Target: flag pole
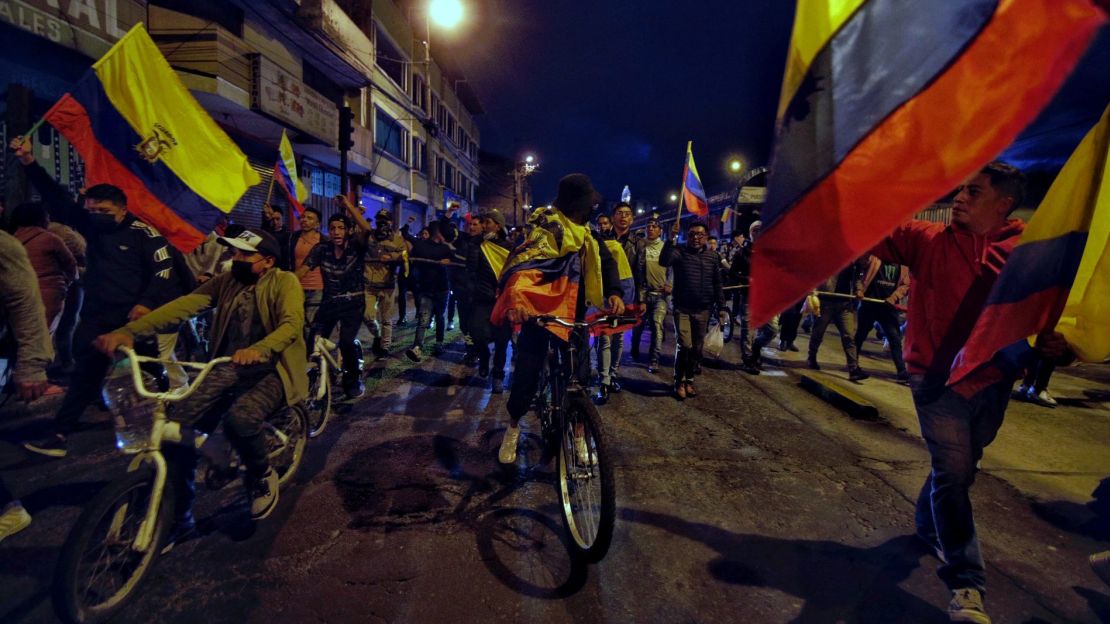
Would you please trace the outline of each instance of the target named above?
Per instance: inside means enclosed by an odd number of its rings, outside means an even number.
[[[684,202],[685,189],[685,185],[687,174],[687,169],[689,161],[689,155],[692,149],[692,141],[688,141],[686,157],[684,162],[682,183],[681,183],[676,215],[676,224],[681,222],[681,213]]]
[[[272,175],[268,190],[267,197],[265,204],[269,205],[271,203],[272,195],[273,190],[275,181],[278,174],[277,167],[275,166],[274,174]]]

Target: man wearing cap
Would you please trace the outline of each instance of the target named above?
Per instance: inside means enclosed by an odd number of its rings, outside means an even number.
[[[365,246],[352,232],[351,219],[339,212],[330,216],[328,225],[329,240],[319,244],[310,253],[304,264],[297,272],[298,278],[309,270],[320,267],[324,282],[324,293],[322,303],[309,336],[314,342],[316,332],[326,337],[339,325],[339,339],[338,344],[343,360],[343,389],[349,400],[361,397],[364,391],[355,340],[363,321],[365,306],[364,279]],[[345,196],[336,196],[337,202],[352,216],[359,213]]]
[[[379,358],[387,356],[391,351],[397,295],[397,276],[399,271],[405,272],[408,246],[401,234],[394,228],[392,213],[383,207],[375,216],[376,227],[372,229],[359,210],[352,213],[356,223],[366,236],[367,243],[364,268],[365,292],[364,321],[374,338],[372,348],[374,355]]]
[[[637,325],[632,331],[633,355],[637,356],[645,326],[650,324],[651,334],[649,352],[648,372],[653,374],[658,371],[660,363],[660,354],[664,331],[664,323],[667,312],[667,299],[672,289],[671,280],[668,269],[660,264],[659,260],[664,246],[662,238],[662,227],[658,218],[653,218],[647,222],[645,245],[637,260],[638,267],[637,272],[644,277],[639,289],[640,299],[645,307],[643,323]]]
[[[490,258],[498,253],[498,249],[490,249],[493,245],[506,255],[510,249],[505,228],[505,218],[499,210],[493,209],[482,214],[480,221],[482,228],[482,240],[469,246],[466,261],[466,270],[471,279],[470,301],[471,305],[470,329],[473,348],[478,358],[480,377],[484,378],[491,375],[491,368],[489,342],[494,342],[491,384],[492,393],[497,394],[503,393],[508,345],[511,339],[512,328],[507,325],[492,325],[490,318],[497,299],[500,267],[495,267]]]
[[[219,241],[233,250],[232,270],[209,279],[189,294],[177,298],[118,329],[97,338],[94,346],[106,355],[114,354],[119,346],[131,346],[137,336],[147,336],[174,327],[209,309],[216,310],[212,330],[213,357],[231,356],[233,365],[216,367],[189,398],[175,405],[171,415],[174,420],[193,425],[212,413],[226,414],[224,429],[246,468],[245,483],[251,502],[251,518],[262,519],[271,513],[278,499],[277,474],[269,464],[263,431],[264,420],[284,405],[294,406],[307,396],[306,351],[304,339],[304,295],[297,276],[276,267],[282,248],[269,232],[245,230],[235,238],[220,237]],[[173,448],[166,455],[180,471],[188,487],[179,488],[178,513],[179,530],[192,524],[193,479],[197,458],[192,449]]]
[[[585,267],[590,248],[596,244],[595,259],[599,268],[597,276],[583,270],[580,285],[572,291],[576,293],[575,319],[585,318],[588,291],[603,301],[590,303],[604,305],[606,314],[623,314],[625,309],[617,264],[606,245],[595,243],[590,235],[565,230],[584,229],[601,199],[588,176],[581,174],[570,174],[561,179],[553,210],[540,209],[530,218],[535,227],[523,244],[515,248],[506,263],[502,279],[504,286],[490,320],[523,325],[515,350],[517,360],[509,398],[505,406],[511,420],[499,448],[499,461],[504,464],[515,463],[521,430],[519,421],[533,406],[540,373],[553,334],[541,326],[526,322],[534,315],[559,308],[561,303],[545,297],[532,298],[526,285],[518,291],[509,280],[509,271],[530,264],[524,261],[533,256],[539,261],[562,261],[553,255],[541,251],[554,237],[564,243],[572,237],[584,240],[583,246],[573,253],[583,260],[581,267]],[[588,361],[583,357],[586,370],[577,372],[580,378],[588,378]],[[572,333],[570,340],[585,340]],[[590,282],[599,278],[601,283]]]

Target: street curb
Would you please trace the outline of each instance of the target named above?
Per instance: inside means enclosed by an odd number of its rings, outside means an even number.
[[[806,390],[845,412],[853,418],[864,420],[879,420],[879,412],[876,406],[855,392],[843,386],[828,379],[820,379],[814,376],[802,373],[799,380],[799,385]]]

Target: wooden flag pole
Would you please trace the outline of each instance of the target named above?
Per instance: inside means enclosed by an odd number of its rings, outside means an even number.
[[[274,175],[272,175],[268,190],[267,197],[265,204],[270,205],[272,197],[272,194],[276,178],[277,172],[275,167]]]
[[[679,199],[677,207],[676,218],[676,223],[680,223],[681,217],[681,212],[684,202],[685,183],[687,175],[687,168],[689,160],[689,155],[692,148],[692,141],[688,141],[687,152],[684,162],[682,183],[680,187]]]

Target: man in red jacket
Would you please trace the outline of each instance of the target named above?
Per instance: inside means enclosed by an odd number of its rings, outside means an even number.
[[[985,565],[979,547],[969,494],[984,449],[995,437],[1002,422],[1014,379],[1005,379],[986,386],[968,398],[946,386],[953,359],[967,341],[1002,266],[1018,242],[1025,223],[1007,217],[1021,204],[1024,193],[1024,175],[1012,166],[998,162],[988,164],[957,189],[950,226],[914,220],[898,228],[873,251],[884,261],[908,265],[913,280],[906,340],[911,389],[923,437],[931,457],[931,469],[918,498],[915,521],[918,536],[934,548],[942,563],[937,572],[953,594],[948,613],[953,621],[990,623],[981,601],[985,586]],[[1058,334],[1037,345],[1046,353],[1063,351]]]

